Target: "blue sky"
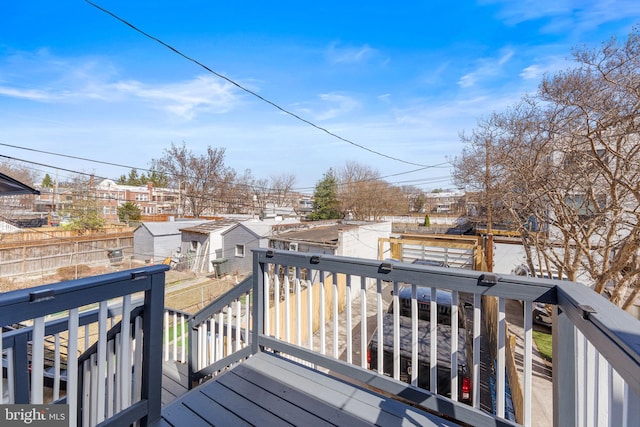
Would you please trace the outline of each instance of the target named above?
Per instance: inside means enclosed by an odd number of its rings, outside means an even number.
[[[386,179],[391,183],[415,185],[423,189],[452,188],[448,162],[462,151],[459,133],[473,129],[477,119],[510,106],[525,93],[534,91],[543,75],[571,66],[571,49],[577,46],[595,47],[612,36],[624,38],[640,20],[640,1],[611,1],[519,0],[364,2],[329,1],[315,2],[122,1],[103,0],[96,3],[203,64],[292,113],[350,141],[396,160],[359,148],[293,118],[124,25],[84,1],[25,1],[0,3],[0,145],[0,154],[51,166],[29,166],[54,175],[57,167],[117,178],[129,169],[13,148],[8,145],[81,157],[146,169],[172,143],[184,143],[197,155],[208,147],[226,147],[226,163],[240,173],[249,168],[258,179],[288,173],[296,176],[296,188],[309,191],[330,167],[341,168],[348,161],[356,161],[378,170],[382,177],[422,169]],[[58,170],[61,179],[69,174]]]

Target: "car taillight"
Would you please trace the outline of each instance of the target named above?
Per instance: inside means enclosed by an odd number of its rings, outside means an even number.
[[[367,350],[367,363],[369,367],[370,370],[371,368],[371,350],[369,347]]]
[[[469,400],[470,398],[471,388],[472,384],[470,379],[465,377],[462,381],[462,397],[461,395],[462,400]]]

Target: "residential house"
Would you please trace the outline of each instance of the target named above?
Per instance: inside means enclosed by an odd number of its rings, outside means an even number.
[[[186,227],[203,223],[203,220],[177,220],[165,222],[143,222],[134,232],[134,258],[140,260],[156,263],[161,262],[165,259],[181,251],[182,235],[180,229]]]
[[[139,186],[121,185],[110,179],[104,179],[97,184],[92,190],[100,208],[104,218],[109,222],[118,222],[117,208],[126,202],[130,202],[134,203],[140,207],[142,215],[169,214],[178,214],[178,209],[179,199],[180,199],[178,190],[166,188],[155,188],[151,182],[143,186]]]

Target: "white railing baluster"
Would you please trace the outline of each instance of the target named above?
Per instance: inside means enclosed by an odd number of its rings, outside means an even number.
[[[313,351],[313,303],[312,305],[313,299],[313,283],[310,278],[307,282],[307,304],[308,302],[307,310],[308,348]]]
[[[360,366],[363,368],[367,368],[367,360],[366,356],[367,352],[367,340],[368,336],[367,329],[367,300],[366,281],[366,277],[361,276],[361,335],[360,344],[361,342],[360,350]]]
[[[382,283],[381,279],[377,279],[377,290],[376,294],[377,300],[377,343],[383,343],[383,322],[384,314],[383,310],[382,287]],[[377,369],[379,374],[383,374],[383,345],[378,344],[377,349]]]
[[[163,336],[164,348],[164,361],[168,361],[169,359],[169,348],[170,334],[169,317],[169,313],[166,309],[164,312],[164,332]]]
[[[458,347],[459,325],[458,300],[458,291],[451,291],[451,341],[450,346],[451,352],[450,356],[451,364],[450,375],[451,373],[451,399],[455,401],[459,400],[458,391]]]
[[[265,335],[271,336],[270,317],[271,310],[270,305],[270,278],[268,272],[268,268],[265,268],[264,279],[264,330]]]
[[[216,323],[215,318],[212,317],[209,321],[209,338],[208,336],[209,342],[209,363],[215,362],[218,358],[216,352]]]
[[[177,319],[178,319],[177,312],[174,311],[172,317],[172,324],[171,329],[173,332],[173,344],[172,348],[173,352],[173,361],[177,361],[178,360],[177,355],[177,351],[178,343],[180,338]]]
[[[411,370],[410,381],[412,385],[417,386],[418,384],[418,373],[419,369],[418,356],[418,312],[417,289],[417,284],[411,284]]]
[[[473,396],[472,401],[473,407],[478,408],[480,407],[480,358],[481,334],[481,295],[474,292],[473,327],[473,365],[472,392]]]
[[[115,342],[114,355],[115,355],[114,388],[115,399],[114,400],[114,413],[119,413],[122,409],[122,386],[121,375],[120,373],[123,369],[122,346],[122,327],[120,332],[116,334],[114,342]]]
[[[352,311],[351,290],[352,276],[347,274],[346,281],[347,279],[346,286],[346,333],[347,355],[347,363],[353,363],[352,356],[353,351],[352,322]]]
[[[68,337],[67,360],[67,382],[66,386],[67,392],[66,399],[69,406],[69,420],[70,426],[75,426],[77,422],[78,397],[76,392],[69,392],[78,389],[78,344],[79,338],[78,334],[79,324],[78,308],[69,309],[68,318]]]
[[[107,385],[107,410],[106,408],[108,418],[114,416],[114,400],[116,396],[115,391],[115,385],[114,380],[116,372],[115,367],[115,343],[114,339],[108,340],[107,351],[107,364],[106,369],[107,375],[106,379]]]
[[[90,404],[91,392],[91,362],[90,358],[83,361],[83,387],[82,404],[83,412],[82,410],[83,424],[81,425],[90,425],[91,408]]]
[[[54,371],[53,394],[53,400],[56,401],[60,398],[60,381],[61,373],[60,375],[61,365],[60,337],[60,334],[58,333],[54,335]],[[0,341],[1,343],[1,336]]]
[[[597,368],[597,385],[596,389],[597,393],[597,398],[596,407],[597,412],[595,420],[597,426],[605,426],[608,419],[608,401],[610,394],[611,385],[609,381],[608,364],[604,357],[598,351],[596,360]]]
[[[133,385],[134,394],[131,400],[132,404],[141,400],[142,380],[142,376],[143,356],[142,352],[143,348],[143,328],[142,319],[140,316],[136,316],[134,326],[135,342],[136,342],[134,354],[134,387]]]
[[[187,342],[186,343],[187,336],[186,338],[187,332],[187,323],[184,315],[181,315],[181,361],[186,364],[186,350]]]
[[[131,402],[132,361],[131,332],[131,295],[125,295],[122,302],[123,312],[121,321],[120,344],[120,360],[121,368],[119,372],[119,382],[120,408],[124,409],[130,406]]]
[[[285,314],[284,318],[285,334],[285,339],[287,343],[291,343],[291,329],[290,325],[291,321],[290,310],[290,283],[288,273],[288,268],[287,266],[284,281],[284,302]],[[237,341],[239,342],[239,338]]]
[[[437,316],[438,312],[437,307],[437,289],[431,286],[430,291],[431,295],[430,308],[430,391],[436,394],[438,389],[437,378],[437,357],[438,353],[437,336]]]
[[[296,345],[302,346],[302,324],[301,319],[302,321],[301,314],[301,289],[300,278],[296,276],[295,283],[296,317]],[[296,271],[298,275],[298,268]],[[249,323],[247,321],[247,326]]]
[[[276,270],[274,274],[273,286],[274,288],[274,335],[276,339],[280,339],[280,319],[281,321],[280,312],[280,290],[279,269],[276,265]]]
[[[393,358],[393,378],[399,381],[400,377],[400,317],[399,290],[398,283],[394,280],[393,287]],[[384,347],[379,343],[384,343],[383,339],[379,339],[378,343],[378,347]],[[379,351],[379,359],[382,358]]]
[[[44,317],[40,317],[35,319],[34,320],[32,341],[31,380],[31,393],[30,404],[43,404],[44,374]]]
[[[525,301],[524,306],[524,367],[523,365],[524,372],[523,397],[524,395],[523,422],[524,427],[530,427],[532,422],[531,418],[532,412],[532,359],[533,337],[532,333],[533,325],[532,319],[533,311],[533,303],[530,301]]]
[[[98,395],[98,390],[100,390],[102,395],[104,388],[99,389],[98,384],[99,383],[97,375],[98,368],[97,367],[98,361],[95,353],[89,357],[90,365],[89,371],[90,385],[90,391],[89,404],[91,416],[90,419],[91,425],[95,425],[98,423],[99,409],[98,404],[99,400]]]
[[[218,313],[218,325],[217,325],[219,333],[216,334],[217,344],[217,349],[218,353],[217,360],[221,359],[226,356],[224,353],[224,314],[222,311]]]
[[[608,403],[609,401],[608,414],[609,416],[607,425],[612,426],[624,426],[625,396],[625,383],[622,377],[609,365],[608,368],[608,373],[610,386]]]
[[[506,334],[506,319],[505,308],[506,302],[504,298],[498,298],[498,329],[497,333],[498,337],[497,344],[497,358],[496,389],[496,413],[498,417],[503,418],[505,417],[505,364],[506,358],[505,354]]]
[[[320,319],[320,353],[325,356],[326,353],[326,336],[325,301],[325,273],[320,271],[320,295],[319,299]]]
[[[251,295],[252,294],[248,293],[245,296],[245,305],[244,303],[245,309],[245,345],[249,345],[250,334],[251,316],[251,305],[250,303],[251,299]],[[297,322],[298,324],[301,322]]]
[[[233,339],[232,328],[233,324],[232,319],[232,308],[229,304],[226,308],[227,312],[227,326],[226,324],[227,338],[226,348],[227,352],[226,355],[230,355],[231,354],[233,350],[232,343]],[[277,322],[278,324],[279,322],[279,318]]]
[[[105,398],[104,391],[106,387],[106,368],[107,350],[106,346],[107,342],[107,301],[102,301],[99,303],[98,326],[97,356],[97,376],[96,387],[97,399],[96,403],[97,405],[96,422],[99,423],[105,419]],[[102,392],[97,393],[97,389]]]
[[[598,386],[597,381],[597,375],[596,352],[592,345],[587,340],[586,347],[586,367],[585,372],[586,376],[585,380],[586,394],[585,398],[587,403],[585,406],[585,427],[593,427],[595,424],[597,413],[596,391]]]
[[[241,300],[237,300],[233,303],[236,309],[235,316],[235,339],[234,352],[240,350],[241,346],[241,329],[242,325],[241,320]],[[289,320],[289,316],[287,316],[287,323]]]
[[[339,350],[339,315],[338,308],[339,294],[337,276],[336,274],[333,274],[332,286],[333,294],[332,318],[333,322],[333,356],[338,359],[340,355]]]

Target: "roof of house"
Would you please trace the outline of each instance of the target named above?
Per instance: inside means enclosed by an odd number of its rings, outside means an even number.
[[[276,240],[314,243],[326,245],[337,245],[340,231],[357,228],[359,225],[351,224],[336,224],[332,225],[315,227],[304,230],[294,231],[283,233],[275,237]]]
[[[144,222],[139,226],[145,228],[154,236],[180,235],[181,231],[180,230],[186,227],[200,224],[206,221],[202,220],[181,220],[179,221],[155,222]]]
[[[209,221],[193,226],[183,227],[179,230],[183,231],[202,234],[211,234],[212,232],[216,232],[223,231],[236,225],[240,221],[233,219],[221,219],[223,220]]]
[[[7,175],[0,173],[0,196],[7,196],[27,194],[40,194],[39,191],[34,189]]]
[[[253,219],[251,220],[245,221],[238,224],[237,225],[245,228],[258,237],[266,237],[271,236],[275,227],[285,225],[299,224],[299,221],[294,219],[288,220],[263,220]],[[230,229],[223,233],[227,233],[232,230]]]

